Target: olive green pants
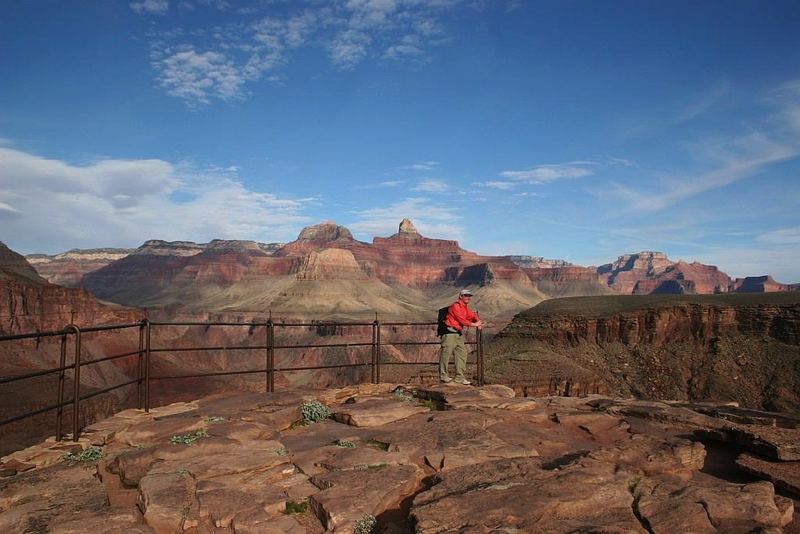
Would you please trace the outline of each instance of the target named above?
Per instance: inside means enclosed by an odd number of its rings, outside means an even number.
[[[442,336],[439,357],[439,373],[440,379],[448,378],[448,367],[452,356],[455,355],[456,375],[456,379],[466,379],[465,375],[467,356],[467,350],[465,345],[463,336],[458,334],[449,333]]]

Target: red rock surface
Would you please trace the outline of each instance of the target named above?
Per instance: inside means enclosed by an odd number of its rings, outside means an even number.
[[[185,244],[172,254],[173,243],[149,242],[132,254],[99,270],[85,275],[82,284],[101,297],[112,301],[141,306],[181,306],[199,310],[218,309],[272,309],[283,313],[308,309],[318,315],[352,312],[366,314],[380,313],[389,317],[408,318],[428,317],[457,294],[458,287],[469,286],[486,295],[484,311],[507,316],[544,298],[522,269],[507,257],[480,256],[461,248],[456,241],[432,239],[420,235],[409,221],[405,220],[395,235],[387,238],[376,237],[371,244],[355,240],[349,230],[330,221],[304,229],[296,240],[272,251],[259,244],[240,242],[213,242],[198,251]],[[339,283],[349,281],[370,282],[354,288]],[[317,283],[297,285],[295,281]]]
[[[510,389],[499,386],[480,388],[445,385],[430,388],[394,389],[389,383],[324,391],[286,391],[279,394],[218,395],[156,409],[148,414],[132,409],[89,427],[79,443],[46,442],[2,458],[0,469],[0,529],[17,533],[35,527],[41,531],[78,532],[81,525],[97,532],[367,532],[355,526],[372,518],[379,532],[519,531],[524,532],[780,532],[794,524],[794,501],[776,494],[770,481],[729,481],[736,472],[709,474],[706,461],[714,446],[683,438],[699,427],[690,407],[662,406],[660,420],[645,417],[654,409],[646,403],[599,398],[516,399]],[[385,414],[369,426],[351,426],[357,419],[347,417],[303,425],[291,423],[299,417],[301,403],[313,399],[328,403],[335,414]],[[102,459],[79,462],[63,460],[64,451],[80,452],[93,444]],[[702,428],[723,426],[726,422],[696,413]],[[421,399],[437,399],[436,411]],[[621,415],[621,406],[634,415]]]
[[[683,294],[709,294],[727,292],[732,279],[716,267],[695,262],[689,263],[683,261],[673,262],[662,252],[645,251],[639,253],[620,256],[615,262],[598,267],[597,272],[610,288],[621,294],[643,294],[660,293]]]

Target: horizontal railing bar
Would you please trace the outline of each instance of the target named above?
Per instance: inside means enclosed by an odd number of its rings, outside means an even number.
[[[246,326],[250,327],[255,326],[267,326],[267,323],[262,321],[254,322],[204,322],[194,321],[176,322],[150,321],[151,326]]]
[[[439,324],[436,322],[381,322],[381,326],[435,326]]]
[[[372,363],[357,363],[355,364],[346,364],[332,365],[318,366],[296,367],[291,367],[275,368],[275,372],[282,371],[288,371],[311,370],[339,368],[357,367],[370,366]]]
[[[243,374],[265,373],[267,369],[255,369],[257,370],[236,371],[212,373],[202,373],[187,375],[173,375],[151,376],[149,380],[181,379],[182,378],[195,378],[215,376],[225,376]]]
[[[72,405],[73,401],[69,400],[62,403],[53,405],[22,414],[5,420],[0,421],[0,426],[12,423],[20,420],[38,415],[45,412]]]
[[[386,341],[382,341],[382,345],[403,346],[426,345],[441,345],[441,341],[416,341],[408,342]]]
[[[383,361],[385,362],[381,362],[381,365],[439,365],[439,362],[389,362]],[[474,365],[478,362],[474,361],[467,361],[466,364],[469,365]]]
[[[359,342],[355,343],[344,343],[324,344],[294,345],[276,345],[272,348],[277,349],[286,349],[307,348],[350,347],[356,347],[371,346],[374,344],[370,342]]]
[[[4,341],[25,339],[29,339],[43,337],[49,337],[60,336],[66,334],[71,333],[71,331],[65,330],[59,330],[57,331],[48,331],[42,332],[30,333],[7,335],[0,336],[0,341]]]
[[[151,348],[150,353],[167,352],[175,352],[198,351],[223,350],[247,350],[266,349],[267,345],[255,345],[251,346],[228,346],[206,347],[185,347],[163,348]]]
[[[43,370],[30,373],[24,375],[20,375],[9,377],[0,378],[0,384],[10,383],[25,379],[37,377],[55,373],[75,368],[73,363],[62,368],[61,367],[57,368]]]
[[[137,383],[139,379],[134,379],[127,382],[116,385],[97,391],[91,393],[87,395],[80,397],[80,400],[84,400],[92,398],[107,392],[127,386]]]
[[[347,322],[303,323],[294,323],[274,322],[274,326],[287,327],[309,327],[332,326],[371,326],[375,323],[371,322]]]
[[[81,365],[82,367],[86,365],[117,359],[129,356],[136,355],[143,351],[137,349],[132,351],[125,353],[114,355],[96,359],[88,360],[82,360]]]

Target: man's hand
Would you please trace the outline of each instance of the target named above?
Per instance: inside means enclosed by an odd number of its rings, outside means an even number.
[[[480,321],[480,320],[476,322],[471,325],[475,327],[479,330],[481,330],[482,329],[484,325],[483,321]]]

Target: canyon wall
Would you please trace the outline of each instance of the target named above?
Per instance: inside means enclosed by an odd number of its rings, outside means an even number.
[[[547,387],[555,375],[582,388],[652,399],[733,400],[747,406],[785,410],[800,410],[800,295],[788,293],[741,295],[680,296],[664,295],[566,298],[550,300],[520,314],[496,337],[488,351],[495,380],[514,382],[533,391]]]

